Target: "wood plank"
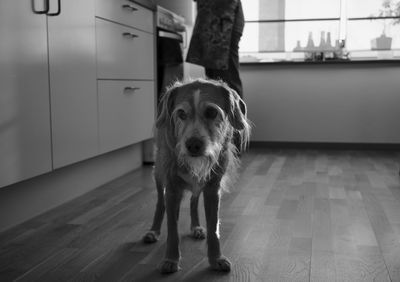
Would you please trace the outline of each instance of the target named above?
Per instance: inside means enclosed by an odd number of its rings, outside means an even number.
[[[11,244],[2,249],[0,257],[0,276],[6,280],[12,280],[17,278],[43,262],[60,249],[64,247],[67,248],[68,244],[79,231],[79,226],[73,225],[60,225],[62,226],[57,226],[46,232],[40,232],[26,239],[24,242],[17,245]]]
[[[329,199],[319,198],[314,198],[314,204],[312,234],[312,247],[311,262],[310,281],[336,281],[336,275],[335,260],[333,246],[331,217],[330,204]]]
[[[62,263],[74,255],[73,254],[77,252],[77,249],[63,248],[58,251],[53,255],[52,255],[42,262],[25,273],[16,280],[20,282],[27,281],[27,282],[34,281],[52,281],[48,275],[52,270],[59,267]]]
[[[387,218],[387,217],[379,202],[373,194],[367,193],[362,193],[365,205],[372,227],[374,231],[387,268],[389,272],[390,277],[392,281],[400,281],[400,241],[393,227]]]
[[[141,243],[141,237],[151,224],[156,198],[156,193],[151,168],[145,167],[104,185],[74,200],[0,234],[0,280],[51,281],[255,281],[400,281],[400,178],[398,174],[398,155],[376,151],[363,151],[272,149],[258,148],[242,155],[243,166],[239,171],[239,179],[229,192],[223,194],[221,204],[221,244],[223,252],[233,263],[231,273],[220,273],[210,270],[208,265],[206,240],[196,241],[189,236],[190,219],[189,210],[190,197],[186,195],[182,203],[179,225],[182,257],[182,270],[169,276],[161,275],[156,268],[164,255],[166,244],[166,222],[164,222],[159,242],[149,245]],[[201,223],[205,225],[203,200],[201,196],[199,207]]]
[[[377,246],[378,244],[367,213],[363,202],[362,195],[359,191],[349,191],[348,201],[349,203],[349,215],[351,218],[352,225],[351,226],[351,231],[354,243],[358,246]]]

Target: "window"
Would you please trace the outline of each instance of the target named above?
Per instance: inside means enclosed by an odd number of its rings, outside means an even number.
[[[242,2],[246,23],[243,36],[240,43],[240,62],[265,62],[285,61],[348,60],[400,59],[400,0],[246,0]]]

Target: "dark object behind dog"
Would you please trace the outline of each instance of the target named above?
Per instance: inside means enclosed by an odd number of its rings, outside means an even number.
[[[197,239],[204,239],[207,235],[208,251],[208,259],[212,269],[220,271],[230,271],[231,263],[221,252],[219,237],[219,212],[221,191],[226,190],[230,183],[235,180],[238,164],[237,149],[234,143],[234,136],[239,136],[241,147],[245,148],[249,142],[250,126],[246,114],[246,105],[236,92],[221,81],[200,79],[184,83],[178,82],[168,89],[160,102],[159,115],[156,122],[156,148],[155,178],[158,194],[158,199],[152,227],[143,238],[144,242],[149,243],[157,241],[160,234],[161,225],[166,209],[168,232],[166,254],[159,267],[161,273],[170,273],[178,271],[180,258],[178,224],[180,203],[185,189],[190,190],[192,194],[190,203],[192,236]],[[198,196],[203,191],[207,231],[200,225],[198,211]]]

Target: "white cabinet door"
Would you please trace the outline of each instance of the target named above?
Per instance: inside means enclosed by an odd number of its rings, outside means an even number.
[[[96,19],[97,63],[98,79],[135,79],[154,80],[154,34],[152,34],[101,19]]]
[[[0,7],[0,187],[47,172],[51,170],[51,146],[50,123],[47,47],[46,16],[35,14],[32,9],[32,0],[0,0]],[[33,1],[37,9],[41,9],[39,1]]]
[[[137,29],[151,33],[155,32],[153,26],[154,26],[153,11],[150,10],[132,2],[131,0],[116,0],[112,1],[108,0],[96,0],[96,16],[105,19],[121,24],[128,26],[133,27]]]
[[[61,13],[57,16],[48,16],[48,34],[51,102],[51,115],[53,150],[53,167],[57,168],[89,158],[98,154],[97,94],[96,83],[96,50],[95,27],[95,7],[94,0],[62,0],[61,5]],[[50,6],[58,5],[56,0],[50,0]]]
[[[153,137],[154,111],[155,85],[153,81],[132,81],[98,80],[99,126],[100,151],[103,153],[148,139]]]

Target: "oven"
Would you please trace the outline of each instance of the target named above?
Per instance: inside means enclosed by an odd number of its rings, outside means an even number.
[[[157,105],[168,86],[176,81],[184,79],[183,52],[186,42],[186,31],[184,23],[186,19],[160,6],[157,6],[156,19],[157,34],[156,38],[157,44]],[[143,155],[143,160],[145,164],[153,164],[154,160],[153,153],[154,149],[153,140],[144,142]]]
[[[184,18],[160,6],[157,6],[156,24],[157,28],[157,87],[158,99],[160,99],[167,87],[177,80],[182,80],[184,76],[183,57],[184,39],[184,35],[186,35],[184,23]]]

